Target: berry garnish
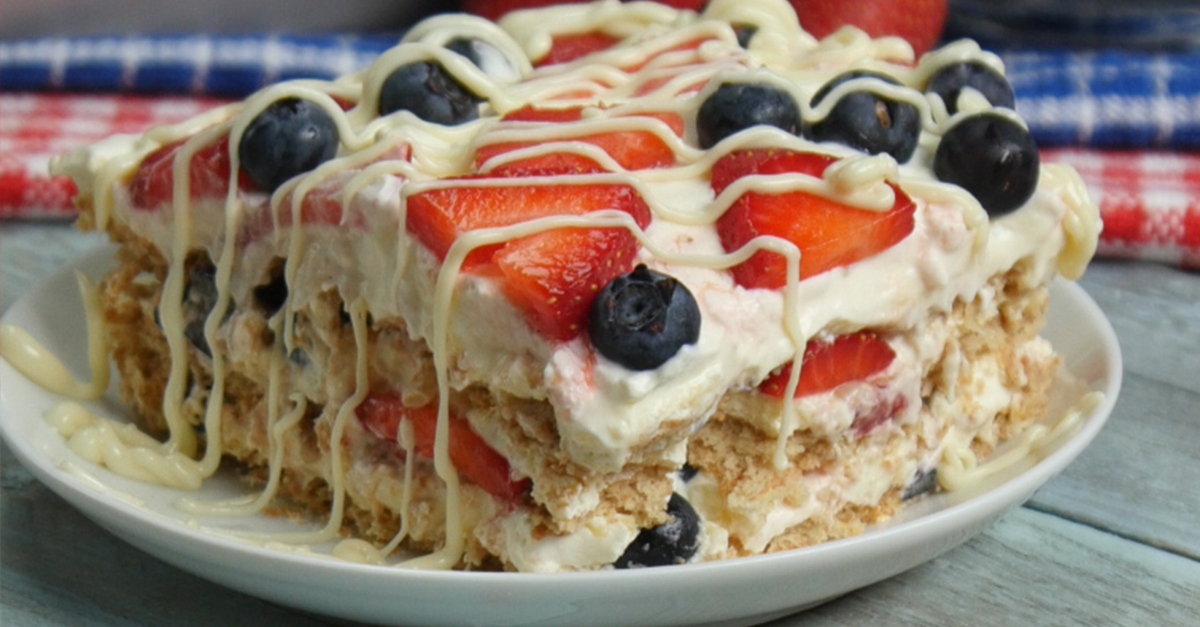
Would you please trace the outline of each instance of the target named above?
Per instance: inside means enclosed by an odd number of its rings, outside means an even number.
[[[690,291],[676,279],[640,265],[631,272],[618,276],[605,285],[592,304],[588,329],[591,342],[601,355],[629,369],[642,371],[655,369],[671,358],[686,344],[693,344],[698,340],[701,321],[699,308]]]
[[[537,60],[534,65],[539,67],[570,62],[581,57],[610,48],[620,40],[615,37],[598,32],[591,33],[569,34],[553,36],[551,49],[545,56]]]
[[[863,380],[887,368],[896,356],[888,344],[872,332],[863,332],[839,336],[829,340],[810,340],[806,345],[797,386],[794,397],[798,397],[830,391],[845,383]],[[778,398],[784,396],[791,370],[791,364],[787,364],[760,384],[760,392]]]
[[[887,153],[901,163],[907,162],[915,150],[921,129],[920,115],[917,108],[910,103],[883,97],[863,89],[848,93],[836,102],[826,117],[806,128],[805,135],[815,141],[833,141],[872,154]],[[837,86],[847,81],[864,78],[875,78],[894,85],[900,84],[890,77],[870,71],[850,71],[835,77],[818,90],[811,102],[814,108]]]
[[[567,134],[564,139],[595,145],[604,151],[626,170],[637,170],[675,165],[676,156],[674,150],[655,133],[647,130],[621,130],[577,136]],[[503,121],[507,122],[514,121],[551,124],[560,124],[580,121],[582,117],[582,107],[543,110],[525,106],[504,116]],[[476,153],[475,162],[478,167],[498,155],[531,146],[539,145],[544,142],[504,142],[482,146]],[[651,113],[639,113],[636,117],[656,118],[667,124],[678,136],[683,134],[683,122],[681,117],[674,112]],[[587,171],[603,171],[592,159],[567,152],[572,157],[560,156],[557,160],[574,162],[581,165],[588,164],[582,168]],[[514,162],[501,167],[508,171],[520,162]],[[528,160],[539,163],[545,159],[535,157]]]
[[[185,142],[181,141],[161,148],[145,158],[128,185],[132,208],[150,211],[155,210],[172,201],[174,191],[173,164]],[[228,190],[231,166],[228,137],[226,136],[213,143],[196,150],[189,165],[189,195],[191,199],[210,198],[224,198]],[[240,189],[251,189],[255,186],[244,176],[239,176],[238,183]]]
[[[582,332],[587,322],[587,312],[600,287],[631,267],[639,245],[633,234],[623,227],[551,229],[500,244],[475,248],[465,257],[463,270],[499,274],[502,288],[512,303],[524,312],[532,328],[553,341],[568,341]],[[409,232],[441,259],[463,233],[477,229],[507,226],[545,217],[564,215],[580,216],[602,210],[627,211],[641,229],[650,223],[650,210],[637,192],[629,186],[609,184],[546,185],[496,185],[437,188],[408,197],[406,223]]]
[[[700,147],[708,149],[723,139],[745,129],[759,125],[770,125],[796,135],[800,129],[801,121],[799,109],[791,94],[774,86],[761,83],[728,83],[720,86],[704,102],[697,113],[696,126]]]
[[[239,144],[239,158],[242,169],[252,181],[265,191],[272,192],[283,183],[297,175],[310,171],[336,155],[339,142],[339,133],[333,120],[325,110],[311,101],[295,98],[284,98],[273,103],[255,117],[246,128]]]
[[[466,58],[486,74],[498,78],[513,78],[517,77],[517,71],[501,51],[491,44],[478,39],[458,37],[444,44],[446,48]]]
[[[934,157],[933,170],[938,179],[962,187],[976,198],[991,217],[997,217],[1018,209],[1033,195],[1038,182],[1040,163],[1035,141],[1027,129],[1007,117],[993,113],[979,113],[963,119],[948,130],[942,138]]]
[[[531,485],[529,479],[513,480],[509,462],[477,434],[466,420],[452,413],[449,417],[449,458],[456,469],[467,480],[508,503],[516,503],[528,493]],[[413,429],[415,454],[427,459],[434,457],[437,421],[437,402],[420,407],[407,407],[398,396],[387,394],[373,394],[366,397],[356,409],[356,415],[365,428],[384,440],[395,442],[401,420],[409,420]],[[403,450],[397,447],[396,455],[403,455]]]
[[[903,191],[893,185],[895,204],[887,211],[875,211],[848,206],[827,198],[802,191],[779,193],[748,192],[739,198],[717,221],[718,233],[726,251],[736,251],[758,236],[769,235],[779,237],[795,244],[801,253],[799,276],[801,280],[872,256],[903,240],[913,230],[915,205]],[[718,194],[739,178],[749,175],[796,173],[819,177],[836,158],[825,155],[773,149],[756,149],[730,153],[713,165],[712,188]],[[760,251],[731,269],[736,281],[744,287],[773,289],[785,286],[787,279],[787,258],[772,252]]]
[[[926,93],[934,93],[940,96],[950,114],[957,112],[957,102],[962,89],[968,87],[980,92],[992,106],[1013,109],[1015,105],[1013,89],[1004,76],[984,64],[976,62],[964,62],[944,66],[932,75],[925,89]]]
[[[439,63],[426,61],[407,64],[399,67],[386,78],[381,88],[379,107],[379,115],[387,115],[400,110],[410,111],[419,118],[428,122],[449,126],[461,124],[479,118],[478,106],[481,100],[452,76]]]
[[[622,569],[676,565],[686,563],[697,552],[699,545],[700,517],[688,501],[678,494],[673,492],[667,504],[667,513],[670,518],[665,522],[654,527],[642,530],[614,564],[615,568]]]
[[[182,309],[185,336],[195,348],[207,355],[212,355],[204,330],[207,319],[217,302],[218,294],[215,278],[216,267],[209,263],[203,263],[194,266],[189,270],[184,290]]]

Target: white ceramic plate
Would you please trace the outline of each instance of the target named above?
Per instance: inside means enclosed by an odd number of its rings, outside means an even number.
[[[1121,382],[1121,356],[1113,330],[1095,303],[1077,285],[1058,280],[1054,285],[1046,335],[1065,358],[1067,369],[1105,397],[1075,435],[1035,465],[980,489],[923,499],[887,525],[856,537],[790,552],[718,562],[666,568],[552,575],[413,571],[343,562],[309,552],[251,543],[222,530],[278,531],[295,526],[289,521],[258,516],[235,519],[193,519],[171,505],[186,493],[126,480],[75,456],[41,417],[59,399],[28,381],[6,362],[0,363],[0,431],[22,463],[40,480],[89,517],[133,545],[173,565],[226,586],[284,605],[346,619],[383,624],[464,626],[481,625],[749,625],[794,612],[918,566],[974,536],[1057,474],[1093,440],[1112,410]],[[73,274],[77,268],[97,277],[111,262],[110,248],[91,252],[49,278],[13,306],[3,321],[24,327],[61,358],[80,378],[86,380],[85,327]],[[219,475],[192,498],[222,498],[240,491],[232,477]],[[119,417],[123,410],[110,392],[109,400],[91,405],[98,412]]]

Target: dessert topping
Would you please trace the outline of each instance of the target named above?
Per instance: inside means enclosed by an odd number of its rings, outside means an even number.
[[[653,370],[672,358],[685,344],[694,344],[699,338],[701,315],[695,298],[684,285],[672,277],[650,270],[643,264],[632,271],[616,277],[603,288],[592,304],[589,329],[589,336],[593,345],[602,356],[633,370]]]
[[[447,71],[439,62],[425,61],[402,65],[391,73],[384,81],[381,88],[379,106],[379,115],[386,115],[406,109],[424,121],[447,126],[458,125],[478,118],[480,99]]]
[[[802,126],[799,109],[792,95],[777,87],[763,83],[728,83],[722,85],[706,98],[699,110],[696,120],[696,128],[700,146],[705,149],[710,148],[723,139],[745,129],[759,125],[770,125],[796,135]]]
[[[914,154],[921,129],[920,111],[911,103],[886,96],[867,88],[868,81],[862,80],[862,88],[853,89],[838,98],[826,116],[805,128],[805,135],[815,141],[828,141],[840,143],[871,154],[888,153],[902,164]],[[836,76],[820,88],[814,96],[811,104],[815,108],[840,85],[852,80],[858,83],[860,79],[874,79],[892,85],[900,85],[895,79],[879,73],[866,71],[851,71]]]
[[[933,171],[939,180],[958,185],[973,195],[992,218],[1012,212],[1026,203],[1033,194],[1038,184],[1040,164],[1036,145],[1032,136],[1026,128],[1007,116],[992,112],[969,115],[951,127],[941,139],[933,161]]]
[[[271,104],[251,121],[242,134],[238,149],[241,168],[259,188],[271,193],[286,181],[302,173],[310,171],[336,155],[339,143],[339,134],[336,124],[324,109],[311,101],[295,98],[283,98]]]

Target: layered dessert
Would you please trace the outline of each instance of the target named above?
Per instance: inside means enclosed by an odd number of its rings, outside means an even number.
[[[997,57],[963,40],[915,59],[908,43],[847,28],[817,42],[784,0],[713,0],[700,14],[651,3],[610,1],[515,12],[497,24],[465,15],[436,16],[419,24],[367,69],[336,81],[287,81],[183,123],[110,139],[64,156],[54,166],[77,181],[81,228],[107,232],[120,246],[117,264],[99,286],[105,327],[122,394],[142,427],[208,474],[224,463],[261,486],[264,507],[323,520],[328,533],[369,541],[384,555],[403,549],[413,566],[561,571],[677,564],[793,549],[858,533],[937,485],[937,467],[946,457],[983,456],[1042,417],[1059,358],[1039,333],[1053,276],[1079,277],[1094,251],[1100,220],[1077,175],[1070,168],[1040,163]]]

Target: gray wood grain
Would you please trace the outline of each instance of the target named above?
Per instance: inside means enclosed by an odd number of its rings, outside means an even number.
[[[1200,610],[1195,592],[1200,589],[1200,564],[1192,560],[1152,550],[1104,532],[1027,509],[1016,509],[979,537],[933,561],[900,576],[856,592],[800,615],[777,621],[773,626],[831,627],[845,625],[934,626],[965,625],[1118,626],[1195,627]]]

